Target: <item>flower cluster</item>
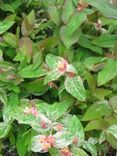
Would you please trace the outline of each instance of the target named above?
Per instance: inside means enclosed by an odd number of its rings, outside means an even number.
[[[73,156],[71,152],[68,147],[66,147],[62,149],[60,153],[61,155],[62,156]]]
[[[81,12],[82,11],[87,8],[88,4],[84,2],[80,1],[79,2],[77,6],[77,11]]]
[[[28,115],[29,114],[31,114],[35,116],[38,116],[38,112],[36,108],[33,106],[31,108],[27,107],[25,107],[24,113]]]
[[[71,65],[64,59],[61,59],[58,63],[57,69],[60,74],[63,75],[66,73],[67,73],[69,77],[74,77],[76,73],[75,68]]]
[[[53,135],[45,136],[44,135],[40,137],[39,140],[39,141],[41,144],[44,152],[47,152],[49,148],[51,148],[55,146],[55,140]]]

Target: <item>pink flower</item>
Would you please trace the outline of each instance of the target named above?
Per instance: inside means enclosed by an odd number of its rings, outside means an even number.
[[[69,77],[74,77],[75,75],[75,73],[73,72],[67,72]]]
[[[78,142],[78,138],[76,136],[73,140],[73,143],[77,144]]]
[[[62,131],[63,129],[63,125],[60,123],[56,125],[57,132],[58,131]]]
[[[67,69],[68,63],[66,60],[62,59],[60,60],[62,61],[58,62],[58,67],[57,67],[59,72],[62,74],[64,74],[65,73]]]
[[[27,107],[25,108],[24,113],[27,114],[31,114],[35,116],[38,116],[38,112],[36,108],[33,106],[31,108]]]
[[[55,141],[54,136],[52,135],[48,135],[50,136],[41,136],[41,138],[39,138],[39,141],[42,145],[44,151],[47,152],[49,148],[54,147]]]
[[[60,153],[61,156],[73,156],[71,152],[68,147],[66,147],[62,149]]]
[[[40,124],[41,128],[46,129],[47,127],[46,123],[43,119]]]

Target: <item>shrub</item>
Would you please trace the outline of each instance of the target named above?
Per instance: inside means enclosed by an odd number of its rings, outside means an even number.
[[[12,0],[8,2],[4,0],[0,2],[0,19],[0,93],[1,109],[0,135],[2,148],[1,149],[1,154],[6,155],[5,152],[10,152],[12,156],[15,148],[19,156],[32,155],[35,153],[46,153],[52,156],[86,156],[90,155],[94,156],[105,155],[109,153],[110,149],[117,150],[117,63],[117,10],[112,4],[105,0],[28,0]],[[7,147],[11,150],[7,151]]]

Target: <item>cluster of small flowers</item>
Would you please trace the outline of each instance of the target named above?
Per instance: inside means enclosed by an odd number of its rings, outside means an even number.
[[[70,77],[74,77],[75,76],[75,72],[71,70],[70,72],[69,69],[70,65],[69,64],[66,60],[62,59],[60,59],[62,60],[58,62],[58,67],[57,65],[58,72],[62,74],[63,76],[66,72],[69,76]]]
[[[28,115],[29,114],[31,114],[37,117],[38,116],[38,112],[36,108],[33,106],[31,108],[27,107],[25,107],[24,113]]]
[[[44,135],[39,138],[39,141],[42,145],[44,153],[45,152],[47,152],[49,148],[51,148],[55,146],[55,139],[53,135],[45,136]]]
[[[80,1],[79,2],[77,6],[77,11],[81,12],[82,11],[87,8],[88,4],[84,2]]]
[[[73,156],[71,152],[68,147],[63,148],[60,152],[61,156]]]

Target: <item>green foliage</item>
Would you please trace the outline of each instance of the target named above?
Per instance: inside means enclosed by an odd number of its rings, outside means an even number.
[[[1,0],[0,3],[0,108],[0,139],[0,155],[11,155],[6,151],[8,146],[8,152],[13,150],[20,156],[30,156],[35,155],[34,152],[39,153],[39,155],[64,156],[88,156],[90,154],[94,156],[110,154],[110,147],[117,151],[117,63],[117,8],[106,0],[23,0],[10,0],[9,2]]]

